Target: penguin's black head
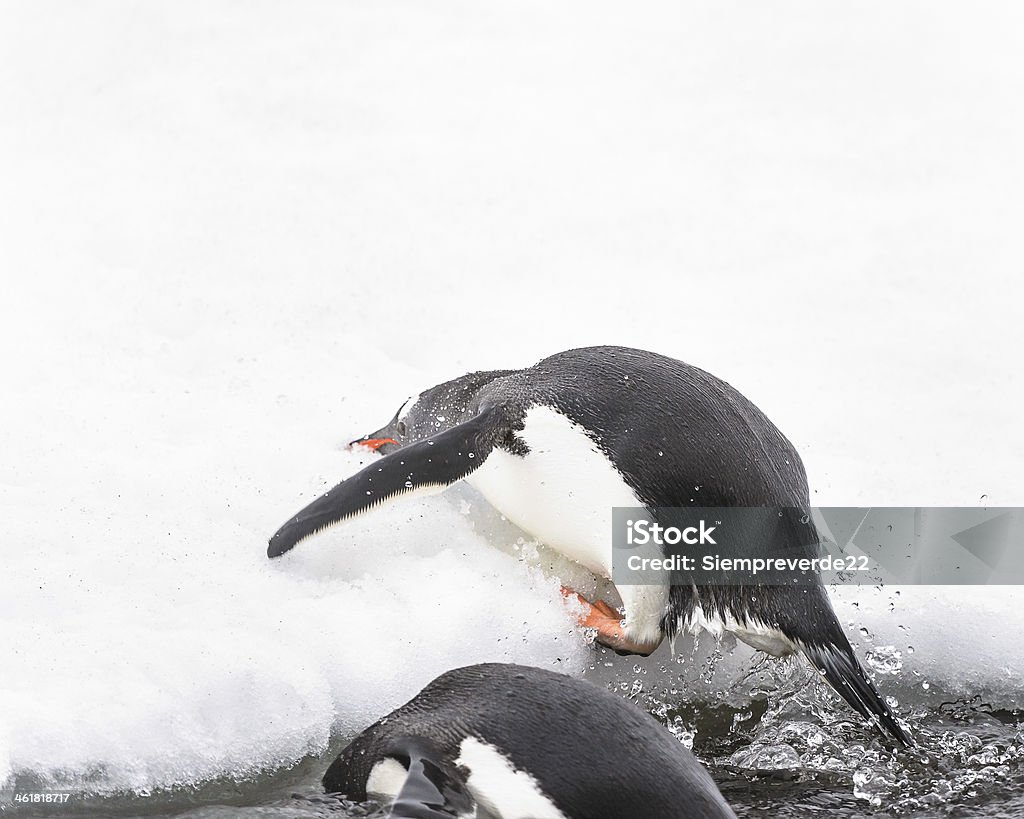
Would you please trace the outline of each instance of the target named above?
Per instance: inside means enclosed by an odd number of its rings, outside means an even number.
[[[437,394],[447,385],[440,385],[424,392],[415,398],[407,399],[385,426],[351,442],[350,446],[360,446],[367,447],[385,455],[405,445],[425,439],[459,422],[461,413],[452,413],[453,417],[449,418],[445,409],[448,404],[444,395]]]
[[[351,442],[350,446],[364,446],[386,455],[405,445],[423,440],[460,423],[475,412],[478,404],[477,394],[481,385],[490,381],[499,373],[486,372],[469,374],[433,387],[404,402],[389,422],[385,426]]]
[[[349,447],[362,446],[385,455],[409,442],[409,425],[403,413],[412,399],[405,400],[388,424],[349,443]]]

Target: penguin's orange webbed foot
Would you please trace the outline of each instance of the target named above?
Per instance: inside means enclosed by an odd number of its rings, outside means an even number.
[[[590,604],[602,614],[617,621],[621,621],[623,618],[622,614],[605,601],[601,600],[596,600]]]
[[[606,646],[621,652],[646,655],[652,652],[657,645],[642,644],[628,637],[623,629],[623,616],[616,610],[604,601],[591,602],[578,593],[563,586],[560,590],[566,599],[575,599],[584,609],[576,620],[582,627],[595,629],[597,641]]]

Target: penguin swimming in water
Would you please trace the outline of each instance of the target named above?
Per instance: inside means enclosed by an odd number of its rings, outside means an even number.
[[[464,816],[545,819],[715,819],[736,816],[701,763],[652,716],[603,688],[550,671],[509,664],[482,664],[451,670],[431,682],[415,698],[362,732],[331,764],[322,780],[325,790],[359,800],[393,801],[390,816],[436,819]]]
[[[402,407],[386,426],[355,441],[385,456],[325,493],[284,524],[269,542],[268,557],[277,557],[326,527],[403,494],[439,492],[463,478],[519,527],[601,577],[612,577],[611,510],[615,507],[646,507],[656,519],[661,507],[781,507],[810,510],[806,472],[794,447],[756,406],[725,382],[682,361],[640,350],[607,346],[560,352],[527,369],[475,372],[428,389]],[[623,605],[623,615],[603,601],[584,601],[581,625],[596,629],[598,641],[624,653],[650,654],[665,637],[702,627],[719,634],[726,630],[758,649],[779,657],[799,650],[853,708],[904,745],[912,743],[862,669],[819,581],[806,585],[697,586],[677,580],[673,583],[617,586]]]

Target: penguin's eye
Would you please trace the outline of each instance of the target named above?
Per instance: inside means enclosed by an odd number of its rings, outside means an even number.
[[[405,436],[407,429],[406,423],[403,421],[398,421],[396,427],[397,431],[400,436]]]

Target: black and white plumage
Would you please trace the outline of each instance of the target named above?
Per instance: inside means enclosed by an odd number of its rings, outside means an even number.
[[[669,357],[635,349],[605,346],[571,350],[553,355],[530,368],[472,373],[426,390],[402,408],[385,427],[359,440],[385,455],[301,510],[271,538],[267,555],[275,558],[325,527],[407,492],[437,492],[464,478],[505,516],[551,547],[602,576],[611,577],[612,548],[610,534],[611,508],[645,506],[656,516],[658,507],[723,506],[810,508],[806,474],[796,449],[757,407],[728,384],[702,370]],[[664,636],[699,627],[729,632],[776,657],[800,650],[852,707],[904,744],[911,742],[863,671],[820,583],[800,586],[699,586],[677,581],[669,585],[619,585],[624,612],[622,645],[637,653],[651,653]],[[792,549],[812,557],[810,542],[801,539]]]
[[[485,664],[456,669],[438,677],[409,702],[362,732],[329,767],[323,779],[325,789],[358,800],[373,798],[392,802],[391,816],[436,819],[463,816],[492,816],[507,819],[713,819],[735,816],[703,765],[646,712],[603,688],[553,672],[509,664]]]

